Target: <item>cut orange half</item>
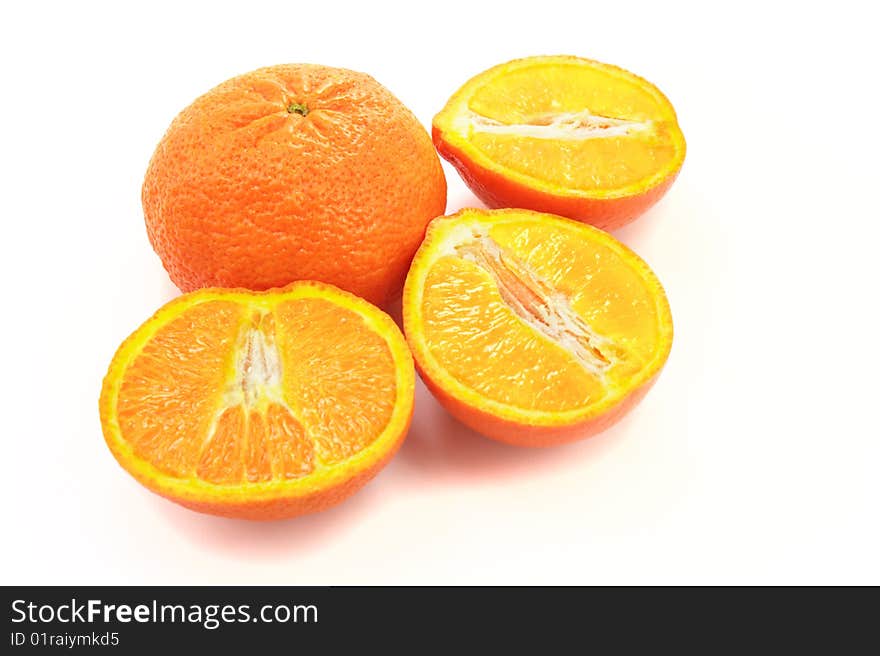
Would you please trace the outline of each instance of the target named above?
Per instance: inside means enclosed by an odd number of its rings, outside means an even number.
[[[347,498],[377,473],[398,449],[408,430],[414,402],[414,367],[405,339],[389,316],[360,298],[323,283],[303,282],[261,293],[242,290],[209,289],[181,296],[164,306],[121,345],[108,369],[99,404],[105,440],[118,461],[134,478],[153,491],[194,510],[225,516],[253,519],[285,518],[323,509]]]
[[[435,396],[453,415],[478,432],[501,441],[524,446],[542,446],[573,440],[603,430],[625,413],[644,395],[664,365],[671,348],[673,330],[669,305],[658,279],[639,257],[608,234],[590,226],[556,216],[523,210],[467,210],[433,220],[411,267],[404,289],[403,314],[405,331],[418,371]]]
[[[553,213],[590,223],[604,229],[614,229],[632,220],[661,198],[677,176],[685,156],[685,141],[671,103],[654,85],[621,68],[573,56],[539,56],[511,61],[478,74],[457,91],[433,121],[433,139],[440,154],[453,164],[476,195],[490,207],[518,207]]]

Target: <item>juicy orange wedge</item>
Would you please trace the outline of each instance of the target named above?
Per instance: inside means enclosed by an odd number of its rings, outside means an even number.
[[[433,121],[433,137],[439,152],[456,167],[467,184],[489,207],[520,207],[559,214],[607,229],[618,227],[638,216],[662,196],[674,180],[684,161],[686,144],[671,103],[654,85],[618,67],[572,56],[539,56],[507,62],[477,75],[456,92]]]
[[[106,442],[121,465],[147,488],[192,509],[220,515],[253,519],[283,518],[320,510],[340,501],[364,485],[390,459],[406,435],[413,410],[415,370],[402,333],[387,315],[363,300],[328,285],[301,281],[285,288],[256,293],[239,290],[210,289],[184,295],[168,303],[122,344],[112,361],[101,392],[100,411]]]
[[[605,232],[565,218],[523,210],[467,210],[432,221],[405,283],[403,314],[406,335],[422,378],[441,403],[465,424],[492,438],[519,445],[540,446],[577,439],[605,428],[631,408],[646,392],[669,356],[673,332],[669,306],[658,279],[638,256]]]

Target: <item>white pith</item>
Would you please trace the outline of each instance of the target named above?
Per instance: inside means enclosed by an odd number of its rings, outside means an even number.
[[[482,133],[552,140],[569,140],[573,141],[624,136],[652,130],[652,121],[638,121],[601,116],[593,113],[588,109],[577,112],[551,112],[532,116],[524,123],[506,123],[487,117],[468,108],[465,108],[453,118],[453,128],[460,134]]]
[[[257,321],[248,323],[241,331],[235,353],[234,374],[228,383],[204,440],[200,453],[204,453],[215,436],[220,418],[227,409],[240,406],[244,409],[246,423],[250,410],[264,412],[270,404],[278,404],[294,414],[285,400],[282,385],[282,375],[283,369],[280,354],[272,338]]]
[[[446,242],[444,250],[476,265],[490,274],[504,302],[519,319],[567,351],[590,374],[604,381],[606,374],[620,357],[619,349],[609,340],[592,329],[586,321],[575,312],[568,297],[556,289],[525,262],[504,249],[483,230],[473,227],[462,232],[461,239],[451,239]],[[509,279],[508,272],[516,279],[516,283]]]
[[[224,393],[223,406],[230,407],[241,404],[247,408],[253,408],[272,402],[286,405],[283,398],[281,357],[275,345],[273,337],[257,326],[250,326],[244,329],[236,354],[235,375]]]

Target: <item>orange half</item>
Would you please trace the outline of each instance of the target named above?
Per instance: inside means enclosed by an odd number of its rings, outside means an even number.
[[[301,282],[266,292],[209,289],[183,295],[164,306],[123,343],[113,359],[103,385],[99,408],[106,442],[116,459],[134,478],[153,491],[191,509],[219,515],[252,519],[284,518],[324,509],[354,493],[382,468],[404,440],[413,412],[414,372],[412,359],[402,334],[388,315],[358,297],[321,283]]]
[[[403,313],[405,333],[419,371],[436,398],[456,417],[475,430],[497,440],[525,446],[543,446],[577,439],[604,429],[630,409],[643,396],[658,375],[670,352],[673,330],[669,305],[660,283],[644,261],[609,234],[582,223],[525,210],[466,210],[433,220],[412,265],[404,288]]]
[[[672,105],[656,86],[621,68],[574,56],[539,56],[511,61],[478,74],[457,91],[433,121],[433,139],[440,154],[454,165],[468,185],[488,207],[520,207],[562,215],[608,229],[619,227],[640,215],[666,192],[682,166],[687,148]]]

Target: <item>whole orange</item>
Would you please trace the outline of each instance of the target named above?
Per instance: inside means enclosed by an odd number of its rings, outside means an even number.
[[[367,74],[312,64],[268,66],[226,81],[195,100],[174,119],[150,161],[141,194],[149,238],[174,283],[184,292],[203,287],[243,287],[259,291],[306,279],[330,283],[382,305],[399,293],[411,260],[424,235],[427,223],[446,209],[446,181],[429,135],[411,112],[383,86]]]

